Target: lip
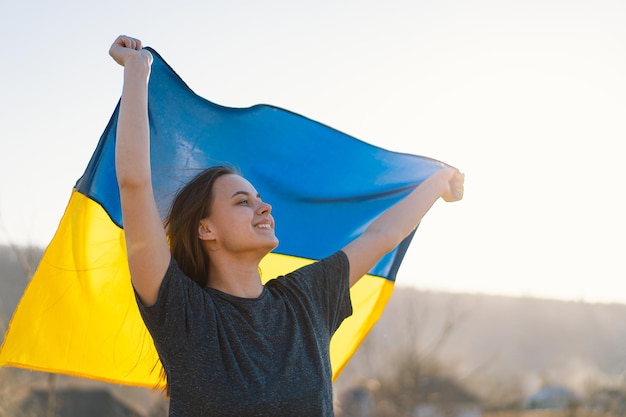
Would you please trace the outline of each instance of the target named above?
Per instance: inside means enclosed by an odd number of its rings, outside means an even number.
[[[271,230],[273,229],[271,221],[267,220],[266,221],[262,221],[255,224],[254,227],[258,229],[265,230]]]

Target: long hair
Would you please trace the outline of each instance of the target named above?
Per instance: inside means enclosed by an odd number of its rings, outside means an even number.
[[[229,174],[240,174],[235,168],[228,166],[216,166],[205,169],[177,192],[165,221],[166,232],[168,236],[171,253],[182,271],[202,288],[206,288],[210,261],[202,246],[198,234],[200,220],[210,215],[210,209],[213,198],[213,186],[218,177]]]

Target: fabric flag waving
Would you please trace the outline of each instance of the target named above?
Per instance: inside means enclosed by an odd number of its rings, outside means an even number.
[[[331,254],[359,235],[373,219],[407,194],[445,164],[429,158],[392,152],[371,145],[299,115],[273,106],[258,105],[247,108],[230,108],[217,105],[195,94],[155,51],[148,48],[154,57],[149,84],[149,110],[153,184],[159,209],[164,216],[177,189],[201,169],[214,165],[235,165],[273,207],[279,246],[261,262],[263,280],[278,276]],[[59,226],[13,316],[0,353],[0,365],[66,374],[123,384],[154,387],[163,385],[160,362],[151,338],[141,319],[134,297],[127,265],[124,235],[113,155],[119,105],[115,110],[82,177],[77,182]],[[354,314],[341,325],[331,342],[331,359],[335,379],[380,315],[392,291],[396,274],[412,235],[383,259],[351,289]]]

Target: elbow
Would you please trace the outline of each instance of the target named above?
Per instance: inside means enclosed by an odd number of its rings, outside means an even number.
[[[384,255],[390,252],[409,235],[392,230],[388,229],[369,229],[364,233],[367,233],[377,244],[379,250],[382,255]]]
[[[124,190],[133,190],[149,188],[151,187],[151,177],[150,175],[131,173],[132,172],[122,171],[118,170],[116,173],[118,186],[120,190],[120,192]]]
[[[118,149],[116,149],[115,169],[118,185],[120,190],[126,188],[132,189],[136,188],[151,187],[151,172],[149,160],[142,157],[131,157],[122,152]]]

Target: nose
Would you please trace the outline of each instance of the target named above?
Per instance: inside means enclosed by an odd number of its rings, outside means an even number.
[[[260,201],[259,204],[257,211],[258,214],[270,214],[272,210],[272,206],[269,204],[262,201]]]

